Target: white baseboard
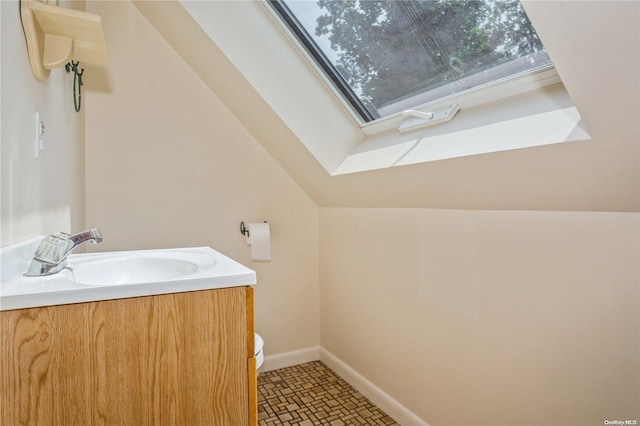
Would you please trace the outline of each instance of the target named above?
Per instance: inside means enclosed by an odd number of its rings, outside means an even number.
[[[323,348],[319,349],[320,360],[341,377],[401,425],[406,426],[430,426],[425,422],[408,409],[365,378],[352,368],[332,354]]]
[[[265,372],[281,368],[283,368],[308,362],[316,361],[320,359],[318,346],[269,356],[265,356],[261,371]]]

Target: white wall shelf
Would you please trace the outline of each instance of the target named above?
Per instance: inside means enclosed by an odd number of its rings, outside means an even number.
[[[23,0],[21,4],[21,16],[27,42],[28,53],[32,71],[35,77],[39,80],[47,79],[51,70],[63,66],[71,60],[80,61],[104,65],[108,64],[108,53],[100,16],[85,12],[64,8],[34,0]]]

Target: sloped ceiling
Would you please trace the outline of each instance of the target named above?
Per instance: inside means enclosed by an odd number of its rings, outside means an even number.
[[[177,1],[134,1],[135,6],[237,117],[271,155],[319,206],[352,207],[380,207],[529,210],[640,211],[640,2],[614,1],[532,1],[523,2],[569,93],[581,114],[592,137],[591,141],[575,142],[452,159],[339,176],[330,176],[282,121]]]

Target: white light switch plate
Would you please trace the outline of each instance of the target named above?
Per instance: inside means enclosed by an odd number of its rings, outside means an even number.
[[[45,128],[44,121],[40,112],[36,109],[35,114],[35,158],[42,160],[43,158],[44,143],[45,141],[44,136]]]

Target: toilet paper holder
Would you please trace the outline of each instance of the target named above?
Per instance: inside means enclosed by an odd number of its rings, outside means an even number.
[[[240,231],[243,236],[250,237],[249,229],[246,228],[244,222],[245,221],[241,221],[240,227]],[[268,223],[265,219],[264,223]]]

